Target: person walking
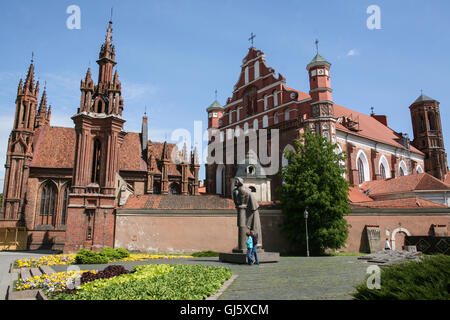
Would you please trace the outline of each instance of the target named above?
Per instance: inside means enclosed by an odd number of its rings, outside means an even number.
[[[255,264],[259,265],[259,261],[257,253],[258,235],[256,232],[252,231],[250,232],[253,242],[253,246],[252,250],[251,257],[254,263]]]
[[[391,250],[390,244],[388,238],[386,238],[385,245],[385,250]]]
[[[247,247],[247,259],[248,265],[251,265],[253,261],[252,260],[252,256],[251,258],[253,246],[253,239],[250,232],[247,232],[246,234],[248,238],[246,243]]]

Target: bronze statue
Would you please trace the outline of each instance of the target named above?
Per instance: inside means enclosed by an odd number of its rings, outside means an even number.
[[[248,230],[253,231],[258,234],[258,247],[262,249],[262,236],[260,218],[258,209],[259,207],[258,203],[255,197],[252,192],[248,188],[243,185],[243,179],[238,177],[235,181],[235,187],[233,191],[232,196],[238,212],[239,241],[239,249],[243,250],[245,247],[245,235]]]

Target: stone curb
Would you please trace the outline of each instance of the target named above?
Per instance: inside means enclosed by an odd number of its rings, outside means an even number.
[[[217,293],[212,296],[209,297],[205,300],[217,300],[223,293],[231,284],[238,276],[239,275],[232,275],[230,279],[227,280],[219,290]]]

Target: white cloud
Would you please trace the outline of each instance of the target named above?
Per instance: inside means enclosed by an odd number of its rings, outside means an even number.
[[[359,51],[356,49],[351,49],[351,51],[350,49],[346,55],[347,57],[351,56],[355,56],[359,55]]]

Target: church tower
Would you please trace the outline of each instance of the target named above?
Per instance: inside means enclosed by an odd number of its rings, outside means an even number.
[[[447,156],[445,151],[442,130],[439,107],[439,102],[423,94],[408,108],[410,108],[414,139],[412,143],[416,148],[425,153],[425,172],[426,172],[443,181],[448,171]]]
[[[29,174],[29,166],[32,159],[32,146],[35,124],[35,119],[39,93],[39,82],[34,82],[34,65],[32,60],[24,84],[21,78],[18,88],[16,102],[16,110],[14,120],[13,128],[9,138],[6,163],[5,168],[6,168],[2,208],[0,219],[11,221],[11,226],[21,225],[24,212],[26,184]]]
[[[118,78],[117,70],[113,73],[115,65],[115,49],[112,43],[112,24],[110,20],[107,32],[106,39],[101,48],[97,62],[99,66],[98,82],[95,86],[89,68],[86,74],[85,79],[81,81],[81,101],[77,114],[72,117],[75,124],[76,138],[76,146],[72,188],[69,204],[65,251],[70,252],[84,248],[98,250],[105,246],[113,246],[113,237],[114,219],[113,214],[116,198],[116,187],[115,182],[119,167],[119,150],[124,138],[123,125],[125,121],[122,117],[123,101],[121,94],[121,84]],[[78,226],[73,229],[68,226]]]
[[[319,54],[317,49],[317,54],[307,66],[307,70],[309,75],[311,103],[310,102],[311,109],[309,118],[305,120],[306,125],[310,127],[311,130],[327,138],[330,142],[335,143],[336,141],[335,121],[333,107],[332,91],[330,83],[330,70],[331,64]]]

